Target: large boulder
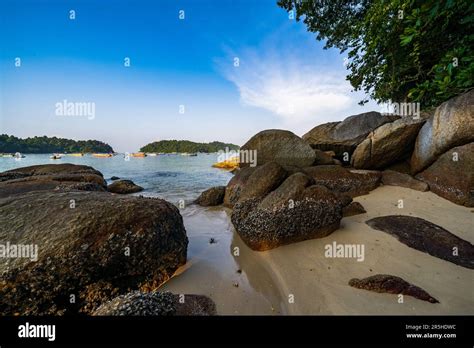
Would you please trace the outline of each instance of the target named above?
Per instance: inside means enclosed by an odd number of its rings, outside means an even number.
[[[242,146],[240,150],[241,154],[241,159],[244,158],[245,151],[255,151],[258,166],[271,162],[275,162],[284,166],[294,166],[303,167],[313,165],[315,158],[315,153],[309,145],[299,137],[290,131],[271,129],[262,131],[253,136],[247,143]],[[240,167],[247,167],[251,164],[241,160]]]
[[[423,181],[429,185],[431,191],[440,196],[457,204],[470,207],[474,207],[474,142],[465,145],[453,148],[442,155],[429,167],[425,170],[417,175],[416,178]]]
[[[122,194],[126,194],[139,192],[143,190],[143,187],[136,185],[133,181],[129,180],[117,180],[110,184],[107,188],[108,191],[113,193]]]
[[[240,199],[240,195],[248,180],[253,173],[257,167],[246,167],[238,170],[229,182],[226,187],[224,198],[224,206],[232,208],[235,203]]]
[[[231,217],[232,222],[237,232],[242,239],[251,249],[261,251],[272,249],[284,245],[314,238],[321,238],[328,235],[338,228],[342,215],[342,208],[348,202],[323,186],[312,185],[305,187],[313,181],[299,172],[286,179],[283,184],[264,199],[255,198],[244,200],[235,205]]]
[[[281,166],[275,162],[269,162],[261,166],[253,168],[251,167],[241,169],[231,180],[227,186],[224,199],[224,204],[229,207],[233,207],[237,202],[251,198],[262,198],[279,186],[287,176],[288,172]]]
[[[38,165],[14,169],[0,173],[0,197],[9,197],[7,196],[22,194],[33,191],[49,191],[53,190],[66,191],[76,190],[87,191],[105,191],[107,186],[105,180],[100,172],[89,166],[69,164],[50,164],[46,165]]]
[[[196,199],[196,203],[202,206],[216,206],[222,204],[224,199],[226,187],[224,186],[216,186],[218,187],[213,187],[201,193],[199,197]]]
[[[367,194],[379,186],[381,178],[381,173],[377,171],[359,170],[349,169],[336,165],[323,165],[319,166],[316,166],[304,168],[305,173],[313,178],[316,185],[322,185],[336,192],[346,194],[353,197]]]
[[[350,156],[359,143],[363,141],[370,132],[384,124],[395,120],[399,116],[386,116],[376,112],[369,112],[347,117],[344,121],[327,123],[317,126],[302,136],[313,148],[325,151],[334,151],[338,158],[343,158],[345,152]]]
[[[181,216],[175,206],[161,199],[113,195],[106,192],[46,192],[42,191],[22,194],[0,199],[0,242],[9,244],[5,249],[11,254],[23,246],[24,257],[0,257],[0,314],[5,315],[59,315],[71,313],[90,313],[105,301],[134,289],[155,289],[171,276],[177,268],[185,263],[188,240]]]
[[[353,153],[351,163],[353,167],[363,169],[379,169],[384,168],[391,164],[398,162],[410,156],[413,150],[414,145],[418,132],[426,120],[422,118],[416,119],[412,117],[404,117],[393,122],[385,124],[377,128],[366,137],[357,147]]]
[[[216,308],[215,304],[210,298],[200,295],[176,295],[169,292],[161,292],[155,291],[147,293],[135,291],[125,295],[121,295],[102,305],[92,314],[96,316],[175,316],[190,315],[194,316],[205,315],[212,315],[216,314]]]
[[[411,168],[413,173],[418,173],[434,162],[438,156],[444,153],[454,147],[466,144],[474,141],[474,88],[473,90],[451,99],[443,103],[436,109],[434,113],[422,127],[417,137],[411,161]]]

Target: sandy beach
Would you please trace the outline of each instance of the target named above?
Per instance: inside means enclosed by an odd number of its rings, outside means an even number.
[[[187,264],[179,269],[173,277],[160,288],[177,293],[190,293],[206,295],[215,300],[219,315],[246,314],[301,314],[339,315],[346,314],[419,315],[468,314],[474,312],[474,297],[471,290],[474,284],[474,274],[471,270],[440,259],[408,247],[386,233],[372,229],[364,222],[372,218],[387,215],[408,215],[422,218],[441,226],[461,238],[473,243],[472,226],[474,215],[473,209],[457,205],[430,192],[421,192],[394,186],[381,186],[369,194],[354,199],[365,207],[367,213],[341,219],[341,228],[325,238],[305,241],[262,252],[253,251],[246,246],[234,230],[229,218],[230,210],[223,208],[204,208],[192,206],[182,212],[188,236],[190,240]],[[389,274],[398,276],[413,284],[422,288],[440,301],[437,305],[405,296],[403,303],[398,303],[397,295],[375,293],[350,287],[347,282],[353,278],[364,278],[376,274]],[[339,244],[364,244],[366,256],[361,263],[354,258],[325,258],[324,246],[335,242]],[[398,209],[398,202],[402,198],[404,206]],[[234,256],[235,247],[239,247],[239,256]],[[210,238],[215,238],[216,243],[209,243]]]

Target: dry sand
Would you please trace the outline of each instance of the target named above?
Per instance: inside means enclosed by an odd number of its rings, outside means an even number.
[[[422,218],[439,225],[461,238],[474,244],[474,209],[458,206],[430,192],[420,192],[395,186],[382,186],[367,195],[354,198],[365,207],[368,213],[342,219],[340,229],[325,238],[306,241],[263,252],[253,251],[246,246],[234,230],[229,218],[229,211],[223,208],[208,209],[197,207],[188,208],[183,215],[190,242],[188,262],[162,289],[178,293],[190,293],[206,295],[215,300],[219,314],[338,314],[403,314],[407,315],[440,314],[474,314],[474,271],[434,257],[406,246],[390,235],[370,228],[364,221],[375,217],[387,215],[408,215]],[[423,289],[441,302],[433,304],[405,296],[403,303],[399,303],[397,295],[376,293],[350,287],[347,282],[352,278],[364,278],[376,274],[389,274],[398,276]],[[334,241],[340,244],[365,244],[365,260],[359,263],[355,258],[325,258],[324,247]],[[233,256],[235,246],[239,248],[240,256]],[[398,208],[398,199],[403,199],[404,208]],[[210,245],[209,238],[215,238],[218,242]]]

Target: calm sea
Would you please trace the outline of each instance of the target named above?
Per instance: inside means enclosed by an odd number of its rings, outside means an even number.
[[[102,172],[109,184],[112,176],[133,180],[137,184],[145,188],[137,194],[162,198],[176,204],[182,199],[189,202],[197,198],[201,192],[213,186],[226,185],[233,174],[220,169],[212,168],[212,164],[217,162],[218,154],[200,154],[196,157],[177,155],[159,155],[155,157],[135,158],[131,157],[127,162],[122,154],[109,158],[97,158],[87,155],[80,157],[64,156],[58,160],[51,160],[47,154],[25,154],[25,158],[17,160],[13,158],[0,158],[0,172],[20,167],[41,164],[51,164],[68,163],[88,165]]]

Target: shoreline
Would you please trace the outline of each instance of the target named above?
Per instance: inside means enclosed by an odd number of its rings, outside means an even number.
[[[408,247],[390,235],[373,229],[364,222],[375,217],[387,215],[408,215],[423,218],[443,227],[459,237],[473,243],[474,239],[468,232],[473,216],[472,208],[462,207],[429,192],[421,192],[395,186],[381,186],[368,194],[353,199],[366,207],[367,213],[343,218],[339,229],[325,238],[304,241],[261,252],[251,250],[242,241],[231,225],[228,208],[204,208],[192,213],[182,213],[190,242],[190,250],[187,264],[180,268],[173,277],[159,288],[177,293],[194,293],[208,296],[214,300],[219,315],[239,314],[248,315],[254,314],[269,315],[275,314],[352,315],[360,314],[399,315],[469,314],[474,310],[474,301],[469,290],[472,285],[472,271]],[[440,304],[431,304],[405,295],[403,304],[398,303],[397,295],[376,293],[349,287],[349,279],[367,277],[378,273],[398,276],[427,291],[439,300]],[[341,244],[365,244],[365,260],[359,263],[356,258],[325,258],[325,245],[334,243]],[[226,228],[225,238],[207,246],[208,241],[201,235],[196,237],[196,229],[207,229],[204,235],[212,236],[216,230]],[[240,250],[240,256],[232,256],[232,249],[237,246]],[[398,198],[405,201],[404,210],[397,207]],[[209,219],[213,224],[203,224],[201,219]],[[295,303],[288,303],[291,294]],[[233,282],[239,282],[239,287],[234,287]],[[236,272],[240,266],[242,274]]]

